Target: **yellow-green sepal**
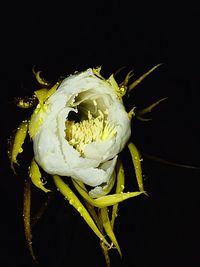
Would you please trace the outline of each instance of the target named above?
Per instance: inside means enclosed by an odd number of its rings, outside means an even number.
[[[29,134],[32,139],[34,136],[38,131],[40,127],[43,123],[46,116],[46,112],[47,106],[46,100],[56,91],[59,85],[59,83],[56,83],[51,89],[47,89],[45,88],[38,90],[34,92],[39,102],[31,117],[29,125]]]
[[[158,64],[152,68],[141,76],[136,80],[128,86],[128,90],[129,92],[133,90],[141,81],[142,83],[142,79],[143,80],[151,73],[162,64]]]
[[[58,189],[69,202],[80,214],[87,223],[88,225],[93,231],[100,239],[106,246],[110,247],[110,245],[107,241],[103,235],[97,227],[95,223],[89,213],[83,205],[78,198],[69,187],[59,176],[55,175],[54,174],[53,179],[55,184]]]
[[[111,206],[128,199],[139,195],[144,192],[137,191],[135,192],[120,193],[118,194],[112,194],[100,197],[95,199],[91,198],[87,192],[86,188],[85,188],[84,184],[78,181],[73,181],[75,187],[82,197],[93,206],[100,208],[105,208],[103,207]]]
[[[108,214],[108,208],[106,207],[101,209],[100,210],[100,214],[102,222],[104,228],[106,233],[110,239],[117,249],[121,257],[122,257],[122,255],[121,250],[114,233],[111,224]]]
[[[135,171],[135,173],[138,185],[140,192],[144,192],[144,188],[142,174],[141,161],[141,157],[139,152],[136,146],[131,142],[128,145],[128,146],[131,156]]]
[[[27,120],[23,120],[18,127],[15,135],[13,144],[11,150],[10,155],[11,167],[15,172],[14,168],[14,164],[18,164],[17,158],[18,154],[23,152],[23,150],[22,146],[24,142],[27,135],[28,124],[29,124]]]
[[[33,158],[30,165],[29,171],[29,175],[33,184],[40,189],[46,193],[52,191],[50,190],[45,188],[44,185],[45,184],[41,179],[42,177],[39,167],[34,158]]]
[[[117,177],[116,181],[117,179],[116,190],[116,194],[120,194],[124,192],[123,191],[125,187],[125,178],[123,165],[121,161],[121,160],[118,159],[117,166]],[[112,213],[111,224],[112,228],[114,228],[114,223],[117,216],[118,208],[119,203],[117,203],[113,205],[112,209]]]

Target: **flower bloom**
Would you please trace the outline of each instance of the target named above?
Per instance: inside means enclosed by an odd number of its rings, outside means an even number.
[[[56,91],[43,102],[40,101],[31,118],[29,126],[29,132],[33,142],[35,159],[40,166],[48,173],[54,175],[69,176],[94,188],[89,191],[91,197],[99,197],[105,195],[112,187],[114,179],[114,171],[118,154],[125,146],[131,134],[131,121],[124,107],[122,100],[118,96],[111,80],[107,80],[102,77],[94,69],[89,69],[84,72],[72,75],[64,79]]]
[[[11,146],[8,154],[10,159],[11,167],[15,173],[15,164],[19,164],[17,158],[23,151],[22,147],[28,133],[33,142],[34,155],[29,168],[29,179],[26,179],[24,187],[24,201],[23,212],[25,236],[30,253],[35,262],[37,262],[32,245],[31,222],[31,183],[47,193],[52,189],[45,188],[40,167],[50,175],[57,189],[79,213],[100,240],[100,244],[108,267],[110,263],[108,251],[112,248],[116,248],[121,257],[121,250],[113,230],[119,203],[123,201],[146,193],[144,189],[141,164],[141,156],[136,146],[129,140],[131,133],[131,118],[135,117],[142,120],[148,120],[143,117],[162,101],[166,99],[166,97],[139,111],[135,106],[127,114],[122,99],[126,92],[130,93],[141,81],[161,64],[158,64],[129,85],[129,79],[133,76],[132,71],[128,72],[123,82],[118,85],[112,74],[107,80],[100,75],[100,68],[94,69],[89,69],[84,72],[74,74],[69,76],[61,82],[57,82],[50,88],[51,84],[40,78],[40,71],[36,72],[33,67],[33,72],[37,80],[44,88],[37,90],[31,98],[16,98],[16,105],[21,108],[31,108],[37,105],[32,114],[30,120],[23,120],[18,127],[14,138],[9,140]],[[133,192],[124,192],[125,176],[122,160],[118,156],[127,143],[135,172],[138,190]],[[75,192],[66,184],[67,177],[71,177]],[[85,206],[77,197],[76,192],[85,200]],[[116,189],[114,193],[109,194],[114,185]],[[89,192],[85,185],[89,185]]]

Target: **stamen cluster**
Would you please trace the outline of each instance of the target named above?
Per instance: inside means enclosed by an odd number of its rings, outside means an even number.
[[[112,123],[107,120],[106,119],[104,113],[100,110],[98,110],[99,116],[95,117],[94,118],[90,111],[88,111],[88,118],[89,119],[78,122],[67,120],[66,121],[66,128],[65,132],[66,134],[66,138],[70,145],[71,145],[83,155],[84,155],[84,149],[85,145],[89,144],[95,141],[103,141],[106,139],[111,139],[117,132],[116,128]]]

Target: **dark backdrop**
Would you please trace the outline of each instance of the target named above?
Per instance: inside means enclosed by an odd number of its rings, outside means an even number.
[[[1,262],[3,266],[36,266],[30,257],[24,241],[22,212],[23,196],[23,177],[14,175],[10,170],[6,152],[6,140],[24,116],[24,112],[16,109],[13,102],[13,97],[27,95],[36,89],[31,70],[34,64],[42,70],[45,77],[54,82],[58,77],[88,68],[102,65],[103,73],[107,76],[124,65],[128,71],[133,69],[136,78],[158,63],[164,64],[148,77],[135,91],[128,104],[130,106],[144,107],[161,98],[167,96],[168,100],[155,109],[151,115],[152,122],[134,122],[132,139],[140,151],[178,163],[199,166],[199,100],[198,96],[199,86],[199,36],[200,10],[194,5],[167,5],[163,2],[159,4],[139,4],[134,1],[87,1],[68,3],[41,4],[33,1],[26,4],[8,4],[1,9],[1,99],[1,182]],[[115,231],[122,249],[123,257],[121,261],[115,250],[111,255],[112,266],[133,266],[137,267],[150,266],[200,266],[199,245],[199,170],[180,168],[157,162],[144,157],[143,166],[146,186],[149,196],[129,200],[121,204]],[[99,247],[98,240],[73,209],[58,195],[34,230],[34,246],[40,262],[38,266],[104,266],[104,260]],[[43,193],[37,192],[36,203],[44,198]],[[128,180],[128,184],[131,191],[131,182]],[[128,179],[133,179],[130,172]]]

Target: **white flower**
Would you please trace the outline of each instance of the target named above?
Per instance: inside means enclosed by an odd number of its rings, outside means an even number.
[[[43,106],[39,104],[31,118],[29,130],[35,128],[35,131],[32,137],[34,148],[35,159],[40,166],[48,173],[54,175],[69,176],[95,188],[90,191],[91,197],[98,197],[106,194],[112,186],[114,177],[114,171],[118,154],[125,146],[131,134],[130,120],[121,99],[117,95],[115,89],[110,81],[103,78],[91,69],[89,69],[84,72],[69,76],[68,78],[64,79],[58,88],[45,102]]]

